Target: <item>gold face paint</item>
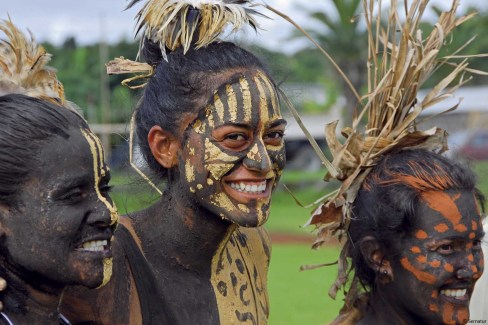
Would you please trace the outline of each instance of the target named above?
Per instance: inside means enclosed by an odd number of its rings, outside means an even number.
[[[195,190],[198,194],[198,201],[205,206],[210,205],[209,210],[229,221],[245,226],[254,226],[264,223],[268,217],[271,192],[276,185],[284,165],[284,154],[283,135],[285,122],[280,115],[276,93],[271,82],[263,73],[253,71],[234,78],[235,82],[230,82],[217,89],[212,97],[213,101],[205,107],[205,116],[200,115],[190,126],[184,152],[181,157],[182,165],[181,172],[184,176],[191,193]]]
[[[249,85],[246,79],[247,78],[242,77],[239,82],[240,84],[242,94],[243,102],[244,122],[250,122],[251,120],[252,108],[251,93],[249,87]]]
[[[238,109],[236,96],[232,87],[232,85],[226,85],[226,90],[227,94],[228,102],[230,117],[230,121],[232,122],[236,122],[237,116],[237,111]]]
[[[92,154],[93,160],[93,171],[95,179],[94,184],[94,188],[97,195],[98,200],[102,202],[106,207],[110,213],[111,225],[116,225],[119,219],[119,215],[115,206],[115,205],[108,201],[101,193],[99,189],[100,177],[104,177],[105,173],[104,164],[104,156],[103,149],[99,140],[90,130],[81,129],[81,133],[85,138],[89,145]],[[103,286],[110,280],[112,273],[112,258],[105,258],[103,261],[103,281],[99,287]]]

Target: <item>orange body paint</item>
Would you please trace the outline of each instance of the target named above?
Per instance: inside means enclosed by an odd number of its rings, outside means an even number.
[[[440,213],[455,226],[458,225],[462,217],[460,212],[455,202],[459,198],[460,194],[459,193],[451,197],[448,193],[439,191],[428,191],[421,194],[422,199],[425,201],[430,208]]]
[[[433,228],[437,231],[437,232],[442,233],[446,232],[449,228],[445,223],[442,223],[437,225]]]
[[[407,270],[411,272],[418,280],[429,284],[434,284],[436,281],[436,277],[429,273],[421,271],[415,268],[406,257],[405,257],[400,260],[401,265]]]
[[[428,234],[424,231],[423,230],[419,230],[415,233],[415,237],[418,239],[426,239],[428,238]]]

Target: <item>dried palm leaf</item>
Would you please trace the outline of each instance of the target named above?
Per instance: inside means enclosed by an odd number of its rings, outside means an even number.
[[[422,148],[441,153],[447,149],[446,132],[438,128],[422,131],[417,130],[418,124],[422,122],[418,117],[430,107],[452,96],[455,91],[470,80],[464,77],[466,73],[485,74],[484,72],[468,68],[468,58],[486,55],[464,56],[459,54],[473,39],[469,40],[449,56],[441,57],[439,53],[447,38],[455,28],[473,17],[475,15],[455,16],[460,0],[452,0],[450,10],[440,13],[433,30],[424,37],[420,27],[421,19],[428,5],[428,0],[402,1],[404,19],[401,18],[397,1],[391,0],[386,23],[382,19],[382,1],[370,0],[363,0],[364,18],[366,23],[368,38],[368,93],[358,99],[359,112],[353,119],[352,125],[342,130],[343,141],[337,137],[337,121],[327,124],[325,133],[332,161],[324,161],[324,155],[320,153],[320,157],[328,171],[325,180],[336,179],[341,181],[340,188],[324,199],[313,213],[308,223],[317,227],[317,237],[312,247],[317,248],[335,236],[342,240],[347,233],[352,214],[352,206],[359,190],[372,167],[387,153],[396,150]],[[328,295],[335,297],[338,290],[346,287],[351,270],[348,264],[350,244],[346,240],[340,256],[338,276]],[[417,99],[419,90],[428,78],[442,66],[450,66],[453,70],[427,93],[421,102]],[[359,279],[353,276],[346,298],[345,310],[351,310],[354,303],[360,298],[362,290]],[[275,10],[273,11],[297,26],[288,16]],[[459,104],[446,108],[444,113],[456,109]],[[326,52],[316,42],[311,40],[322,52]],[[292,109],[294,116],[299,115]],[[334,60],[327,54],[328,60]],[[360,125],[365,121],[365,126]]]
[[[137,15],[137,34],[142,30],[144,37],[159,45],[165,59],[167,49],[172,51],[179,47],[183,47],[185,54],[192,45],[197,48],[204,47],[216,40],[228,24],[232,24],[234,32],[249,24],[255,30],[258,26],[254,16],[263,15],[253,9],[252,1],[248,0],[148,0]],[[132,0],[126,8],[130,8],[142,0]]]
[[[0,94],[15,93],[21,93],[30,96],[43,99],[59,105],[65,105],[64,90],[62,85],[57,79],[55,69],[47,65],[51,58],[51,54],[47,53],[43,47],[37,44],[32,34],[28,37],[19,30],[10,19],[0,21],[0,29],[5,35],[7,39],[0,40]]]

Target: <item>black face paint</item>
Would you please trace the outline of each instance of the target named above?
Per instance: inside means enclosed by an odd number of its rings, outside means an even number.
[[[103,160],[103,152],[97,138],[89,130],[71,129],[69,140],[55,136],[43,147],[33,164],[29,179],[19,197],[19,209],[12,210],[4,225],[7,230],[6,247],[11,262],[29,272],[34,272],[42,277],[61,284],[81,284],[91,288],[97,287],[109,280],[111,273],[111,255],[110,244],[113,232],[118,216],[115,208],[108,194],[109,171]]]

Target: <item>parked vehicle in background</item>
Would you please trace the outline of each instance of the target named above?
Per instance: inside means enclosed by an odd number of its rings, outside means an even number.
[[[448,137],[448,142],[450,151],[450,155],[455,155],[459,156],[464,157],[471,160],[488,160],[488,129],[475,129],[473,130],[468,130],[454,133]]]

